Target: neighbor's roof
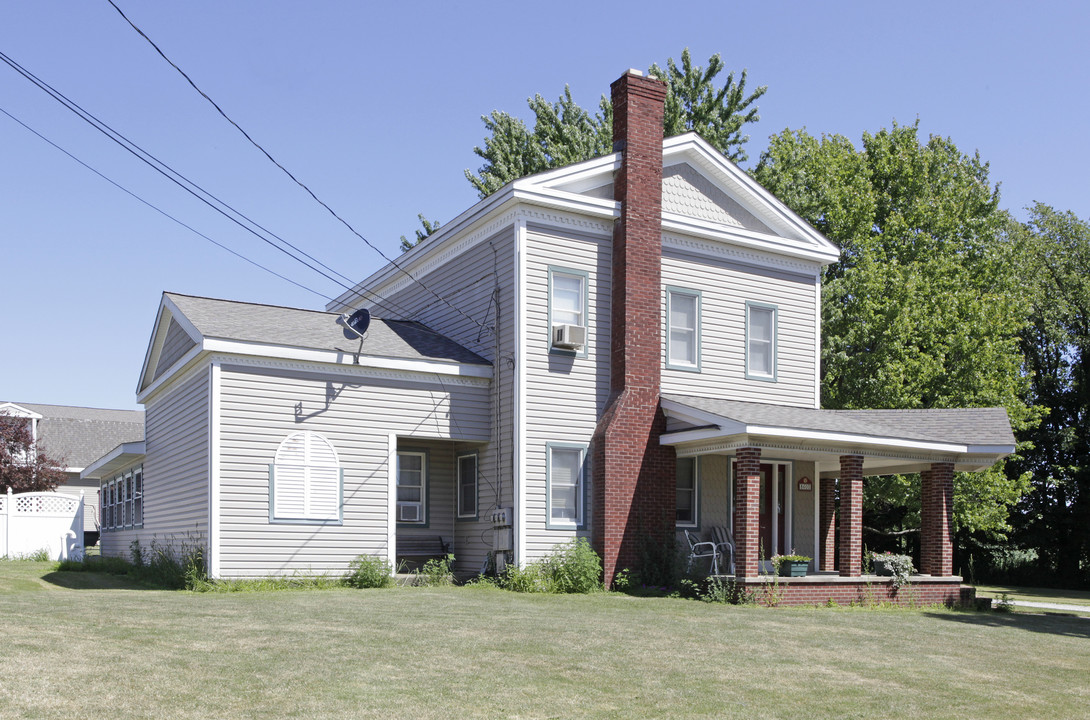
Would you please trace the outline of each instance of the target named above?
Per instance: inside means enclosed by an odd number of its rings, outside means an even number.
[[[144,411],[105,409],[13,402],[13,404],[41,415],[42,419],[38,421],[38,441],[45,452],[52,457],[63,460],[68,468],[85,467],[122,443],[144,440]]]
[[[748,426],[772,427],[928,442],[953,443],[975,446],[1015,446],[1015,440],[1006,410],[1001,408],[877,410],[831,410],[777,405],[668,394],[662,396],[663,400],[698,410]]]
[[[419,322],[372,318],[361,347],[358,337],[337,324],[338,314],[304,309],[232,301],[169,293],[163,293],[170,300],[204,337],[247,342],[262,345],[277,345],[412,360],[431,360],[490,365],[489,361],[447,337],[435,332]]]

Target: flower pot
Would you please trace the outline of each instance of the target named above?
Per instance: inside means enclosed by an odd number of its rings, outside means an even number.
[[[777,575],[784,577],[802,577],[806,576],[809,562],[803,561],[781,561],[777,567]]]
[[[894,574],[892,565],[888,560],[876,557],[873,560],[873,565],[874,573],[879,576],[893,576]]]

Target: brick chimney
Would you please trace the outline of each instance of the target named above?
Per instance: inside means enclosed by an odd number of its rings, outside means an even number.
[[[614,178],[614,199],[621,203],[621,215],[614,228],[612,257],[611,383],[609,400],[596,428],[593,443],[593,544],[602,557],[607,587],[619,570],[636,566],[642,542],[667,543],[673,534],[676,514],[675,459],[673,450],[659,445],[659,436],[665,429],[665,418],[659,407],[662,344],[661,255],[661,200],[663,117],[666,84],[632,69],[612,84],[614,150],[622,152],[622,163]]]

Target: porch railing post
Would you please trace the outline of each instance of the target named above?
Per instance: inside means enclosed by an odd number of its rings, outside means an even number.
[[[921,472],[921,572],[933,576],[948,577],[953,575],[953,540],[952,523],[953,463],[941,462],[932,464],[930,470]]]
[[[863,457],[858,455],[840,456],[840,475],[839,482],[841,495],[840,514],[840,575],[844,577],[857,577],[861,575],[862,555],[862,477]]]
[[[747,447],[738,449],[735,462],[735,511],[734,515],[735,561],[735,575],[740,578],[756,577],[758,573],[760,478],[760,448]]]

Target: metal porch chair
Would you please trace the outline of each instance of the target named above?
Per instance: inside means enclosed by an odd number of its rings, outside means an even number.
[[[684,530],[685,536],[690,548],[690,552],[688,557],[687,572],[691,572],[691,567],[695,559],[711,558],[711,574],[715,575],[719,575],[719,553],[714,542],[706,541],[700,541],[698,537],[693,535],[689,530]]]

